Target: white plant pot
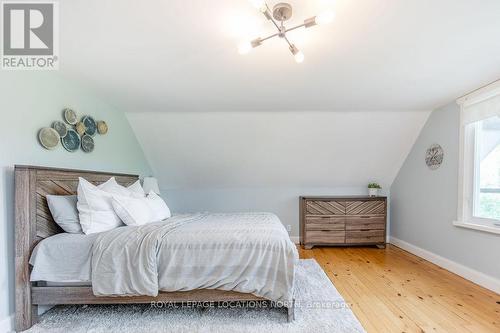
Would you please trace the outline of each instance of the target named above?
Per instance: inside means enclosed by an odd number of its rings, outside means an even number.
[[[370,197],[374,197],[378,196],[379,189],[375,188],[368,188],[368,193]]]

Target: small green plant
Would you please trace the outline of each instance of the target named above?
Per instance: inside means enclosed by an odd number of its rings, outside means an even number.
[[[379,189],[381,189],[381,186],[377,183],[369,183],[368,186],[368,188]]]

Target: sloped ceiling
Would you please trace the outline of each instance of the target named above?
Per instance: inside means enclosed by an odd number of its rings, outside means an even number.
[[[61,71],[63,75],[83,81],[94,88],[108,100],[125,111],[144,149],[164,188],[295,186],[365,186],[370,179],[389,187],[428,114],[414,111],[431,110],[500,77],[500,1],[496,0],[327,0],[290,1],[294,6],[293,25],[330,7],[336,11],[336,21],[328,26],[296,31],[289,36],[307,56],[303,64],[297,65],[281,39],[271,40],[245,57],[237,54],[237,45],[243,40],[269,34],[274,29],[247,0],[163,0],[159,1],[113,0],[74,0],[61,2]],[[268,1],[271,6],[278,1]]]
[[[467,92],[500,77],[500,0],[307,0],[289,0],[294,6],[293,24],[320,12],[323,8],[332,7],[336,12],[336,21],[331,25],[292,32],[289,37],[305,52],[306,60],[302,65],[296,65],[283,40],[273,39],[245,57],[236,52],[240,41],[274,32],[273,28],[247,0],[166,0],[148,1],[126,0],[72,0],[59,2],[61,13],[61,70],[65,75],[84,80],[124,111],[214,111],[367,110],[390,111],[413,110],[429,110],[442,105]],[[271,6],[277,2],[269,0]]]
[[[203,188],[294,187],[365,187],[369,181],[379,181],[386,189],[390,186],[428,116],[427,112],[258,112],[197,112],[128,113],[127,116],[163,189]]]

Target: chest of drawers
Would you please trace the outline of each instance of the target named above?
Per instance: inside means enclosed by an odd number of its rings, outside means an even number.
[[[300,197],[300,242],[307,250],[318,245],[340,246],[353,245],[375,245],[381,248],[385,247],[386,237],[386,223],[387,201],[386,197],[364,197],[360,196],[342,197],[316,197],[309,196],[305,197]]]

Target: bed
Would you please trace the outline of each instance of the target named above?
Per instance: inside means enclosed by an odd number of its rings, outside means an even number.
[[[131,282],[141,280],[140,286],[117,283],[116,293],[111,293],[105,284],[95,282],[106,280],[98,273],[107,272],[100,266],[111,263],[117,267],[126,265],[125,259],[119,257],[120,251],[107,245],[113,243],[130,227],[120,228],[99,234],[85,235],[66,234],[53,221],[45,199],[48,194],[64,195],[75,194],[79,177],[83,177],[95,184],[100,184],[114,176],[121,185],[133,184],[139,177],[134,175],[26,166],[15,166],[16,195],[15,226],[16,232],[16,330],[25,330],[37,322],[37,305],[80,304],[111,304],[165,302],[212,302],[272,300],[287,308],[288,320],[293,320],[293,283],[294,265],[297,259],[297,251],[277,217],[267,213],[212,214],[204,213],[180,215],[148,227],[167,230],[161,237],[166,239],[157,254],[157,285],[147,285],[148,289],[141,289],[143,279],[131,278]],[[97,259],[96,253],[103,244],[108,248]]]

